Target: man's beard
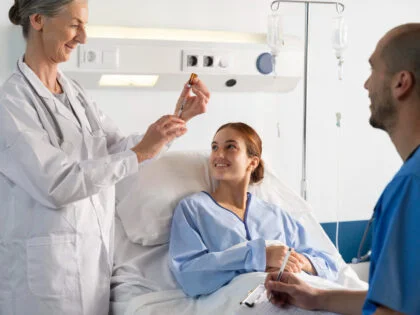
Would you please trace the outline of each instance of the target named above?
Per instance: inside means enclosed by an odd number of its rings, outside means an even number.
[[[379,99],[372,94],[372,113],[369,122],[372,127],[384,130],[384,131],[388,132],[392,129],[395,124],[397,111],[396,107],[392,99],[391,93],[389,89],[384,89],[382,95],[382,99],[377,102],[374,102],[374,99]]]

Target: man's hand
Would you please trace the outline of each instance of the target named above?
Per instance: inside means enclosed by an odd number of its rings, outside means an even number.
[[[266,277],[265,286],[267,290],[267,295],[272,297],[271,302],[280,307],[290,304],[304,309],[313,310],[323,310],[341,314],[361,314],[363,305],[366,297],[367,291],[360,291],[340,289],[328,290],[317,289],[310,286],[298,278],[293,274],[286,272],[281,277],[280,281],[276,281],[277,273],[271,273]]]
[[[173,115],[179,115],[180,113],[180,118],[187,122],[192,118],[205,112],[210,98],[210,94],[207,88],[203,82],[199,78],[194,78],[190,88],[186,83],[177,102],[175,111]],[[184,104],[183,108],[181,113],[182,104]]]
[[[267,297],[271,296],[271,302],[280,307],[289,304],[291,304],[304,309],[310,310],[319,309],[318,300],[321,290],[311,287],[291,273],[285,272],[282,276],[281,281],[276,281],[277,273],[271,273],[267,275],[265,282],[265,286],[267,290]]]

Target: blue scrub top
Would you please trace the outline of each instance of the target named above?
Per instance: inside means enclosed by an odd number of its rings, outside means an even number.
[[[420,314],[420,237],[418,233],[420,226],[420,149],[418,148],[403,165],[399,171],[385,189],[375,208],[375,219],[373,225],[373,239],[369,281],[369,289],[363,309],[363,315],[373,314],[379,305],[407,314]]]

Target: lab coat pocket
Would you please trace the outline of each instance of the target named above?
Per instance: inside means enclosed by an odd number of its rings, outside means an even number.
[[[103,131],[101,128],[93,130],[89,136],[85,137],[85,141],[90,144],[89,145],[90,155],[92,158],[100,158],[108,155],[107,144],[107,140],[106,135]]]
[[[39,237],[29,239],[26,244],[27,260],[27,273],[28,285],[33,294],[40,297],[59,297],[73,295],[77,286],[77,271],[76,248],[76,239],[75,235],[55,235],[51,236]]]

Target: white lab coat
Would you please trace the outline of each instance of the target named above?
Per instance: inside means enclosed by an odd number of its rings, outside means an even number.
[[[79,94],[85,93],[59,71],[59,80],[81,122],[81,126],[72,112],[51,93],[25,63],[20,59],[19,64],[22,71],[53,113],[62,131],[64,140],[62,144],[57,140],[53,125],[46,119],[45,112],[39,110],[42,103],[26,82],[21,72],[17,71],[7,80],[0,91],[0,314],[54,314],[108,314],[113,251],[115,198],[114,185],[123,178],[138,171],[137,157],[129,148],[142,139],[138,134],[124,138],[113,123],[91,101],[83,108]]]

